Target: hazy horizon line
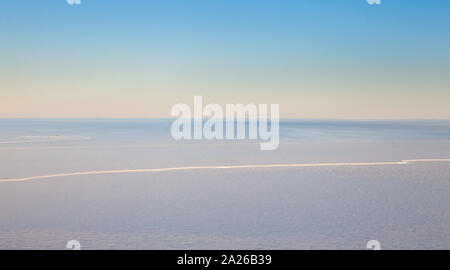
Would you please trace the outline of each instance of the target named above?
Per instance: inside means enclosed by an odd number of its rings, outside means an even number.
[[[0,120],[174,120],[179,119],[172,117],[0,117]],[[333,117],[325,118],[307,118],[285,117],[280,117],[279,120],[314,120],[318,121],[323,120],[349,121],[450,121],[450,118],[331,118]],[[236,120],[243,119],[249,120],[247,118],[235,118]],[[208,116],[202,119],[210,119]]]

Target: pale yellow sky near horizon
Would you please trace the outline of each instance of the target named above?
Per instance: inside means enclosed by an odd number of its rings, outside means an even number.
[[[407,99],[400,97],[355,97],[351,101],[342,96],[331,95],[324,98],[311,95],[292,95],[292,98],[286,97],[275,98],[260,96],[253,99],[248,95],[242,98],[221,96],[216,99],[204,94],[204,106],[209,103],[216,103],[225,107],[226,103],[236,104],[240,103],[245,104],[253,103],[258,104],[280,104],[280,118],[326,118],[349,119],[450,119],[450,110],[449,101],[444,98],[439,99],[422,97],[411,97]],[[75,97],[68,95],[60,95],[43,99],[42,96],[29,95],[25,97],[20,95],[9,96],[0,100],[0,118],[170,118],[171,107],[178,103],[185,103],[192,107],[194,95],[190,96],[157,98],[157,95],[143,94],[135,97],[115,95]]]

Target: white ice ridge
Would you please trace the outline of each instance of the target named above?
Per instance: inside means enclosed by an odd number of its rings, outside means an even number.
[[[342,163],[309,163],[287,164],[273,164],[251,165],[241,165],[219,166],[200,166],[178,167],[157,168],[145,169],[112,170],[79,172],[55,174],[35,176],[20,178],[0,179],[0,182],[22,182],[43,179],[56,178],[74,176],[92,175],[111,174],[140,173],[151,173],[164,172],[181,171],[204,170],[236,169],[247,169],[270,168],[281,168],[304,167],[339,167],[362,166],[398,165],[404,165],[415,162],[450,162],[450,159],[408,159],[408,160],[385,162],[364,162]]]

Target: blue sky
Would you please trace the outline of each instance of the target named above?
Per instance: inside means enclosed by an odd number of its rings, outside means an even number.
[[[434,0],[384,0],[381,5],[368,5],[365,0],[298,0],[294,1],[244,0],[139,1],[99,0],[82,0],[81,5],[68,5],[65,0],[26,1],[22,0],[3,0],[0,11],[0,117],[167,117],[171,107],[178,102],[191,103],[194,95],[203,95],[206,101],[218,103],[279,103],[282,116],[305,118],[450,118],[450,1]]]

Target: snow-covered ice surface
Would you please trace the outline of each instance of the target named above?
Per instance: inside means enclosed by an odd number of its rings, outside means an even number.
[[[379,240],[383,249],[450,249],[450,162],[437,161],[365,166],[267,167],[212,170],[197,170],[66,176],[25,182],[0,182],[0,249],[64,249],[68,240],[77,239],[84,249],[365,249],[368,240]],[[228,166],[281,164],[397,162],[412,159],[450,159],[450,121],[341,121],[285,120],[281,122],[280,147],[275,151],[259,151],[259,141],[174,141],[170,134],[171,120],[0,120],[0,179],[22,178],[43,175],[93,171],[128,170],[197,166]]]

